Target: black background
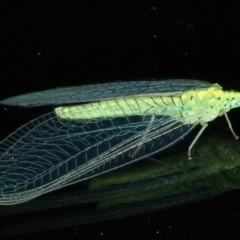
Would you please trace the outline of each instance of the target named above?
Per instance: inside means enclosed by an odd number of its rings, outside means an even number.
[[[240,72],[240,24],[239,5],[238,1],[110,1],[14,1],[0,0],[0,95],[1,99],[19,94],[47,89],[93,83],[111,82],[117,80],[162,79],[182,78],[206,80],[213,83],[217,82],[226,89],[240,90],[239,82]],[[90,225],[57,230],[35,234],[34,238],[52,237],[51,239],[201,239],[238,239],[240,231],[240,208],[239,191],[235,191],[216,198],[191,204],[181,207],[124,219]],[[1,140],[21,125],[49,110],[48,108],[26,109],[0,107]],[[231,112],[230,117],[237,133],[240,133],[238,109]]]

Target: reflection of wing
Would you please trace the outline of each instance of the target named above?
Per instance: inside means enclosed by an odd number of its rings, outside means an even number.
[[[64,88],[32,93],[18,96],[6,99],[0,102],[1,104],[14,105],[19,105],[25,107],[29,107],[47,105],[54,105],[74,103],[81,102],[87,102],[98,101],[120,97],[149,94],[160,93],[168,93],[179,92],[181,93],[195,88],[198,89],[208,88],[211,84],[207,82],[203,81],[193,80],[182,80],[176,79],[178,80],[152,81],[140,81],[118,82],[111,83],[90,85],[84,86]]]
[[[143,118],[147,119],[150,116],[128,116],[105,119],[94,119],[82,121],[77,121],[61,120],[53,112],[33,120],[19,129],[0,143],[0,204],[15,204],[38,196],[42,194],[111,170],[115,169],[161,150],[172,144],[181,138],[191,130],[195,125],[187,125],[165,116],[159,116],[155,117],[154,121],[150,124],[151,119],[143,121]],[[136,152],[136,148],[139,148],[136,154],[131,153]]]

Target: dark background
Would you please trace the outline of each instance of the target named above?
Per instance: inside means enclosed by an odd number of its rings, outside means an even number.
[[[0,0],[0,95],[1,99],[19,94],[47,89],[93,83],[111,82],[117,80],[162,79],[183,78],[204,80],[214,83],[218,83],[226,89],[240,90],[239,82],[240,72],[240,28],[239,1],[233,1],[92,1],[14,1]],[[238,239],[240,231],[240,209],[239,190],[219,197],[180,207],[129,218],[89,225],[38,233],[34,238],[52,237],[50,239],[113,239],[117,238],[126,239]],[[48,108],[26,109],[8,108],[0,107],[1,128],[0,135],[2,139],[26,122],[48,111]],[[240,133],[238,109],[229,114],[236,132]],[[220,119],[221,124],[226,124],[224,119]]]

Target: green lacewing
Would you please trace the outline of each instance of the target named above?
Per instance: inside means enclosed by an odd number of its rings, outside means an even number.
[[[56,106],[53,112],[41,116],[20,127],[0,143],[0,205],[9,205],[27,201],[43,194],[121,167],[165,149],[181,139],[200,123],[202,127],[190,146],[188,152],[189,160],[191,156],[191,149],[209,122],[224,114],[235,138],[238,138],[231,126],[227,113],[230,109],[240,107],[240,93],[232,91],[223,91],[220,85],[197,80],[184,80],[174,79],[159,81],[134,81],[99,84],[50,90],[21,95],[0,101],[1,104],[25,107],[32,107],[48,105]]]

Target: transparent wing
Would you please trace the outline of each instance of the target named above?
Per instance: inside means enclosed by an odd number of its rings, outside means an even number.
[[[91,85],[58,89],[49,90],[40,92],[31,93],[9,98],[4,100],[0,102],[1,104],[10,105],[16,105],[25,107],[29,107],[47,105],[55,105],[75,103],[83,102],[87,102],[98,101],[120,97],[132,96],[141,94],[162,93],[167,94],[165,93],[183,92],[188,91],[195,88],[200,89],[209,87],[212,84],[204,81],[194,80],[186,80],[172,79],[174,80],[148,81],[139,81],[119,82],[100,84]]]
[[[74,183],[120,167],[159,151],[169,146],[181,138],[191,130],[195,125],[183,125],[181,122],[165,116],[128,116],[105,119],[96,119],[81,121],[60,120],[54,113],[50,113],[34,120],[23,126],[0,143],[0,204],[4,205],[14,204],[34,198],[45,193]]]
[[[202,200],[206,198],[212,197],[227,191],[239,188],[240,184],[239,171],[240,160],[239,147],[236,141],[233,141],[231,136],[223,134],[224,131],[216,131],[212,134],[204,137],[196,144],[195,152],[202,161],[186,161],[186,154],[179,153],[163,158],[157,157],[156,161],[150,161],[137,167],[133,166],[123,169],[125,171],[115,171],[114,174],[105,174],[92,181],[89,181],[88,190],[83,189],[79,186],[70,192],[59,192],[58,195],[50,196],[46,196],[24,204],[15,205],[8,208],[0,208],[0,215],[5,222],[1,224],[0,231],[0,235],[7,235],[11,234],[18,235],[21,233],[38,232],[51,229],[58,229],[62,227],[66,227],[66,221],[68,227],[116,219],[166,208],[179,206],[190,202]],[[54,213],[52,210],[57,208],[57,214],[53,214],[49,218],[49,209]],[[26,216],[30,212],[29,217],[19,218],[19,214]],[[39,220],[39,214],[32,214],[41,212],[41,217]],[[64,211],[68,206],[68,212]]]

